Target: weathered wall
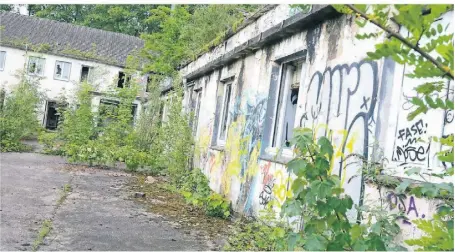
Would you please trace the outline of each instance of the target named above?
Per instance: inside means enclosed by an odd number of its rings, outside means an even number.
[[[378,199],[371,187],[364,185],[359,162],[345,158],[350,154],[355,153],[371,159],[387,158],[390,162],[385,165],[391,175],[404,176],[404,166],[417,158],[420,165],[425,167],[454,165],[427,161],[435,159],[433,154],[441,148],[432,142],[431,148],[423,147],[423,154],[419,145],[402,151],[397,148],[406,148],[406,139],[401,139],[400,135],[408,136],[400,130],[408,127],[411,134],[440,136],[452,133],[447,124],[453,121],[453,111],[429,113],[410,122],[405,119],[409,109],[402,94],[414,95],[411,91],[420,82],[403,77],[403,67],[388,59],[373,62],[365,60],[366,52],[374,50],[375,40],[357,40],[355,36],[360,30],[350,17],[343,16],[313,26],[309,29],[285,37],[280,41],[249,54],[229,65],[214,70],[197,79],[186,81],[196,83],[186,91],[185,101],[188,108],[196,107],[195,89],[202,92],[196,135],[195,167],[199,167],[209,178],[211,188],[229,198],[237,211],[247,214],[257,214],[272,198],[283,204],[286,197],[292,177],[283,165],[293,157],[282,152],[277,155],[270,146],[274,117],[274,105],[278,91],[277,87],[281,78],[280,62],[291,54],[302,53],[307,56],[302,68],[294,127],[310,127],[315,129],[318,135],[327,135],[332,141],[335,151],[330,172],[339,176],[346,191],[358,205],[364,201]],[[219,129],[221,109],[223,101],[223,80],[233,77],[233,97],[229,105],[228,132],[225,146],[217,144],[216,139]],[[219,48],[195,61],[182,70],[183,76],[207,64],[222,53]],[[434,204],[423,199],[412,201],[419,205],[418,215],[431,216]],[[449,12],[440,22],[450,22],[453,12]],[[357,218],[357,213],[353,210],[348,214],[353,221]],[[407,202],[408,215],[415,211]],[[415,232],[403,232],[406,237],[413,236]],[[361,31],[376,29],[370,25]],[[421,143],[411,141],[415,146]],[[281,16],[275,16],[275,20],[279,20]]]

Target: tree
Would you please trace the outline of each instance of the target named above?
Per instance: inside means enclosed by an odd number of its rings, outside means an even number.
[[[149,34],[143,34],[142,38],[145,40],[144,57],[149,61],[144,70],[161,73],[170,76],[174,75],[180,65],[186,61],[193,59],[198,54],[208,50],[210,45],[214,46],[222,42],[227,31],[230,28],[236,23],[243,21],[244,17],[249,15],[259,7],[258,5],[177,5],[173,10],[165,6],[160,6],[152,11],[151,15],[147,21],[153,23],[159,24],[159,31]]]
[[[158,7],[158,5],[70,5],[66,4],[56,5],[48,5],[29,5],[29,15],[50,19],[58,21],[76,24],[104,30],[128,34],[134,36],[138,36],[142,33],[151,33],[156,31],[158,24],[151,22],[147,22],[152,10]]]

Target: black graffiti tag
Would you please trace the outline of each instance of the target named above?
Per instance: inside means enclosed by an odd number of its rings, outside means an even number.
[[[402,144],[396,144],[394,155],[392,159],[394,161],[405,162],[413,161],[411,162],[417,161],[421,162],[427,160],[430,147],[430,143],[423,143],[420,141],[422,136],[426,134],[427,124],[421,119],[408,127],[398,130],[397,138]]]
[[[274,185],[274,184],[272,181],[265,185],[259,196],[259,204],[262,205],[267,205],[270,201],[272,197],[272,192]]]

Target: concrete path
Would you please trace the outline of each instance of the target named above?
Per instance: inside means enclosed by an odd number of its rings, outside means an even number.
[[[0,153],[1,178],[1,200],[0,215],[1,219],[0,234],[1,239],[0,250],[32,250],[33,244],[40,236],[44,220],[50,220],[52,224],[52,229],[38,248],[40,250],[118,250],[128,251],[139,250],[145,251],[162,250],[208,250],[208,241],[176,229],[162,217],[146,211],[145,207],[131,199],[131,192],[125,190],[125,186],[131,178],[130,174],[118,171],[87,168],[67,164],[63,158],[32,153]],[[63,194],[65,186],[68,192]]]

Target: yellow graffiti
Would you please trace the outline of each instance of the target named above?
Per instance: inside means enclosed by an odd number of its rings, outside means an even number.
[[[291,190],[287,190],[287,184],[293,181],[291,181],[291,177],[287,175],[284,175],[282,169],[278,169],[274,174],[275,185],[274,186],[272,190],[274,198],[277,200],[280,206],[283,204],[287,197],[293,196]]]
[[[330,129],[327,124],[319,124],[314,127],[315,131],[314,138],[315,140],[317,136],[317,131],[318,133],[320,129],[324,129],[329,132],[327,137],[332,140],[336,136],[341,136],[341,140],[338,144],[332,141],[334,152],[330,165],[329,174],[332,173],[337,159],[341,158],[342,162],[342,166],[343,170],[341,178],[341,185],[343,185],[346,179],[346,171],[345,160],[344,160],[346,150],[348,154],[352,154],[354,150],[354,146],[357,141],[358,137],[358,132],[354,132],[350,136],[348,140],[348,131],[344,129],[340,129],[336,130]],[[345,151],[342,150],[345,145]]]
[[[226,165],[226,169],[222,176],[222,184],[223,192],[226,196],[230,191],[232,177],[236,177],[240,174],[241,168],[241,161],[240,161],[242,145],[241,136],[241,127],[245,120],[245,116],[240,116],[236,122],[231,123],[228,130],[228,135],[225,147],[225,153],[228,157],[228,161]]]

